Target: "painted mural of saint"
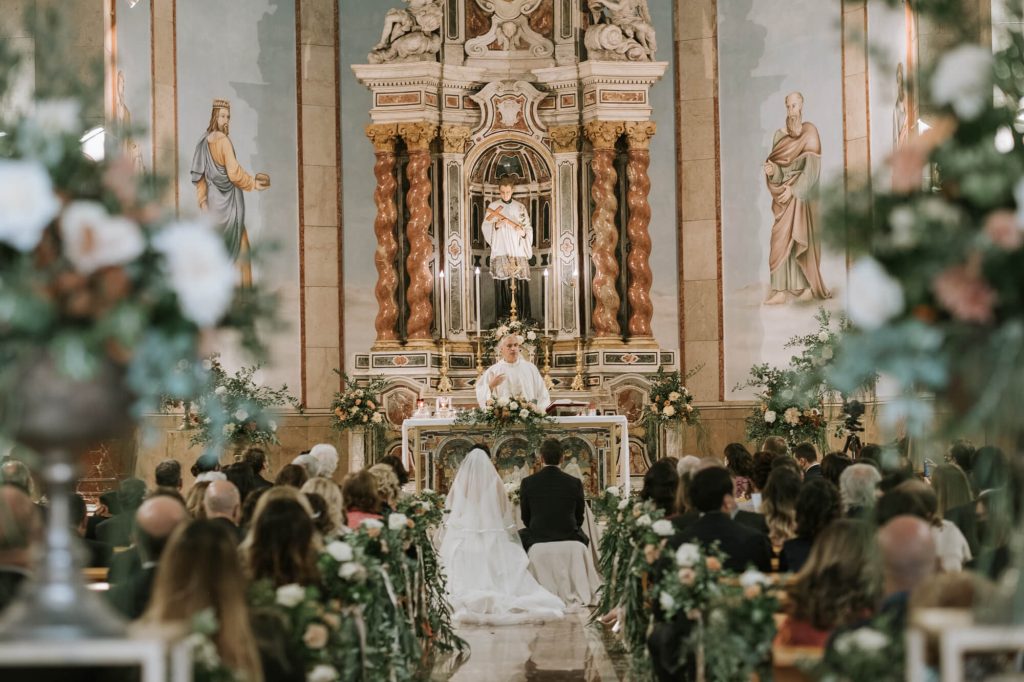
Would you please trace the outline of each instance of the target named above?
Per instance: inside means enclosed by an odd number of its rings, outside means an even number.
[[[786,125],[774,134],[772,149],[762,168],[770,194],[773,219],[769,249],[770,292],[764,304],[773,305],[785,303],[789,294],[801,301],[829,298],[831,294],[825,285],[820,272],[821,248],[814,208],[821,170],[821,142],[817,127],[803,119],[804,98],[800,92],[792,92],[785,99],[787,112]]]
[[[243,191],[263,191],[270,187],[270,177],[263,173],[249,175],[238,163],[233,145],[229,137],[230,115],[230,101],[222,99],[214,99],[210,121],[207,129],[196,145],[191,168],[191,180],[196,187],[199,209],[213,218],[215,224],[222,232],[230,255],[239,265],[241,286],[252,286],[252,275],[249,241],[245,226],[245,208]]]
[[[896,78],[897,97],[893,112],[893,151],[896,151],[908,142],[910,132],[907,88],[905,82],[903,62],[897,65]]]

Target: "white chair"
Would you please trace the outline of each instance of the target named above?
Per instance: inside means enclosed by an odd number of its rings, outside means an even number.
[[[576,607],[585,607],[596,604],[601,580],[596,570],[590,549],[582,543],[575,541],[559,541],[533,544],[528,552],[531,573],[543,587],[557,596],[572,610]]]

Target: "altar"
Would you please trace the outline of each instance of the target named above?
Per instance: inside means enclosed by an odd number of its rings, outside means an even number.
[[[536,451],[530,448],[523,433],[512,428],[495,440],[489,427],[455,423],[455,418],[409,418],[402,423],[402,450],[403,464],[414,473],[417,490],[428,488],[445,494],[463,458],[476,444],[485,443],[491,450],[495,466],[504,482],[517,482],[540,467]],[[544,436],[558,439],[565,448],[562,465],[577,464],[582,475],[585,494],[589,497],[595,496],[608,486],[620,484],[628,494],[630,486],[629,440],[627,418],[621,415],[556,417]]]

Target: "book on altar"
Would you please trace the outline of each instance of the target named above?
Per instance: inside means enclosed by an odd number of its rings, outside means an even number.
[[[583,416],[588,414],[589,410],[593,409],[592,403],[579,402],[568,398],[562,398],[551,402],[546,409],[547,414],[553,416]]]

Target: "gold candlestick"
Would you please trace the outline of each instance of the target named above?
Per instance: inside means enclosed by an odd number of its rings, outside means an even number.
[[[438,386],[438,393],[448,393],[452,391],[453,386],[448,374],[449,367],[448,362],[447,346],[446,341],[442,338],[442,353],[440,375]]]
[[[585,387],[583,379],[583,339],[578,336],[577,341],[576,364],[575,368],[576,372],[571,385],[571,390],[576,391],[583,391]]]
[[[517,321],[517,314],[516,293],[517,287],[515,273],[515,271],[511,277],[510,288],[511,293],[510,314],[510,321],[513,322]]]
[[[543,375],[545,387],[549,390],[553,388],[553,381],[550,375],[550,369],[551,345],[554,340],[550,337],[542,337],[542,342],[544,346],[544,362],[542,374]]]
[[[483,349],[482,333],[478,333],[476,348],[476,362],[477,376],[478,380],[482,376],[484,369],[482,362],[482,347]]]

